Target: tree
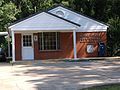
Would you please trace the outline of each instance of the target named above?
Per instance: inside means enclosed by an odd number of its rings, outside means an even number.
[[[57,3],[58,4],[62,3],[62,0],[53,0],[53,3]]]
[[[18,19],[23,18],[35,13],[35,12],[39,12],[40,11],[45,10],[53,5],[53,1],[51,0],[10,0],[18,7],[16,8],[20,10],[20,11],[17,17]]]
[[[105,21],[106,17],[107,5],[107,0],[102,0],[104,1],[98,0],[94,0],[94,4],[93,8],[94,14],[94,18],[99,19],[97,20]]]
[[[108,23],[110,24],[110,28],[108,30],[108,46],[107,44],[108,48],[109,54],[113,56],[119,54],[120,54],[120,51],[118,54],[117,52],[119,48],[120,50],[120,18],[118,17],[113,18],[109,19]]]
[[[116,16],[120,17],[120,0],[112,0],[111,4],[112,2],[111,9],[111,17],[116,17]]]
[[[0,31],[5,31],[9,23],[14,22],[12,21],[16,20],[16,17],[15,17],[18,12],[19,12],[16,8],[16,7],[12,2],[6,3],[2,0],[1,2],[0,0]]]

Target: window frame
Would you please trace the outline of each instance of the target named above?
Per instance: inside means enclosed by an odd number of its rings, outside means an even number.
[[[42,51],[56,51],[60,50],[60,32],[39,32],[38,36],[39,34],[39,50]],[[45,49],[45,43],[44,39],[45,41],[44,36],[45,38],[44,33],[55,33],[55,43],[56,41],[55,47],[57,48],[54,49],[49,48],[51,49]],[[52,46],[50,43],[48,46],[51,45]],[[59,37],[58,35],[59,33]],[[41,35],[41,36],[40,37],[40,35]],[[58,44],[59,44],[59,45],[58,46]]]
[[[33,43],[32,36],[31,34],[23,34],[22,37],[22,47],[32,47]],[[30,35],[30,39],[29,37]]]

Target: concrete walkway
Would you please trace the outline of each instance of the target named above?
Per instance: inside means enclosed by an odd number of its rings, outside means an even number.
[[[80,90],[81,88],[85,88],[91,86],[103,84],[112,83],[120,83],[120,60],[115,61],[112,60],[108,61],[94,61],[70,62],[66,62],[48,63],[50,62],[44,63],[40,61],[36,63],[29,63],[24,65],[22,64],[18,64],[13,66],[9,64],[3,63],[1,64],[0,62],[0,90]]]

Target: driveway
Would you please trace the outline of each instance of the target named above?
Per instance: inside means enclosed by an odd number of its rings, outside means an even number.
[[[13,66],[9,64],[0,64],[0,89],[3,90],[80,90],[81,88],[85,88],[91,86],[102,84],[115,83],[120,83],[120,60],[116,61],[112,61],[112,60],[110,61],[91,61],[73,62],[68,62],[46,63],[41,62],[41,61],[37,63],[22,64],[18,64]]]

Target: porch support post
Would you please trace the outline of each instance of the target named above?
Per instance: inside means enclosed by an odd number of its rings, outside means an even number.
[[[77,52],[76,49],[77,51],[76,46],[76,32],[77,31],[73,30],[73,41],[74,53],[74,59],[77,59]]]
[[[12,62],[15,62],[15,40],[14,31],[11,32],[12,36]]]
[[[8,33],[8,57],[10,57],[10,39],[9,30]]]

